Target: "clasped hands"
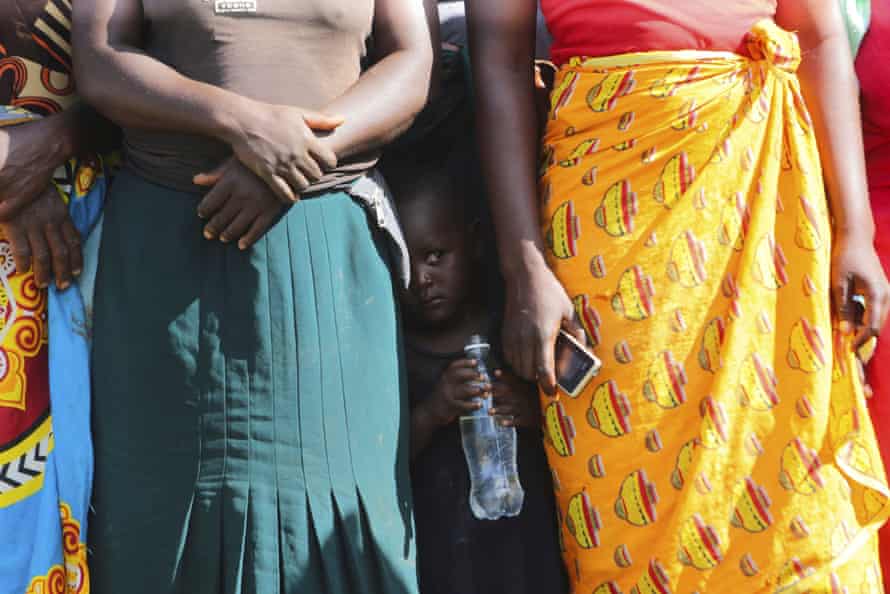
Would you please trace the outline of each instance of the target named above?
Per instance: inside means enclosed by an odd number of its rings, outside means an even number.
[[[197,185],[211,188],[197,206],[198,216],[207,221],[202,232],[207,240],[218,239],[224,243],[236,241],[239,248],[245,250],[258,240],[275,222],[283,210],[297,201],[301,193],[337,165],[337,156],[324,142],[322,134],[331,132],[343,123],[343,119],[287,106],[270,106],[249,119],[230,142],[234,155],[213,171],[196,175],[193,181]]]

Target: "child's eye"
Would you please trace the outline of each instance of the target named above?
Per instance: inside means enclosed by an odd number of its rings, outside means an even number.
[[[444,254],[443,250],[435,250],[427,253],[426,260],[427,264],[435,264],[441,259]]]

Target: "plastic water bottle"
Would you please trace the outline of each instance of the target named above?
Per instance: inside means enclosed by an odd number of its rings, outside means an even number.
[[[474,516],[479,519],[494,520],[518,515],[521,510],[524,498],[524,491],[519,480],[517,468],[517,435],[514,427],[503,427],[500,421],[505,417],[490,414],[491,398],[480,400],[483,406],[471,415],[460,417],[462,443],[471,481],[469,501]],[[482,383],[491,384],[490,367],[490,346],[484,338],[474,334],[464,349],[467,358],[476,360]]]

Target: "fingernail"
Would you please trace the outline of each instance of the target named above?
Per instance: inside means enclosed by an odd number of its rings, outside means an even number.
[[[206,215],[201,211],[197,211],[197,216],[201,219],[205,219],[206,217]]]
[[[227,243],[231,240],[230,239],[229,237],[224,235],[220,235],[219,240],[223,243]]]
[[[63,290],[67,289],[70,285],[71,284],[67,281],[63,281],[56,284],[59,290]]]
[[[204,237],[207,239],[212,239],[214,238],[214,234],[210,231],[206,230],[203,233]]]
[[[248,249],[249,246],[244,242],[239,242],[238,245],[239,249],[243,251],[247,249]]]
[[[72,273],[75,276],[79,276],[82,272],[82,270],[78,268],[78,269],[73,270]]]

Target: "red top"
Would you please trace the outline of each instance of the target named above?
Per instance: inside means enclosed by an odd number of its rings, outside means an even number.
[[[541,0],[541,6],[554,41],[551,50],[552,59],[558,66],[574,56],[596,57],[644,51],[697,49],[730,51],[744,54],[743,38],[757,21],[775,16],[776,0]]]
[[[871,200],[876,219],[890,222],[890,67],[890,0],[872,0],[872,16],[870,28],[863,41],[856,63],[857,74],[860,80],[864,136]]]

